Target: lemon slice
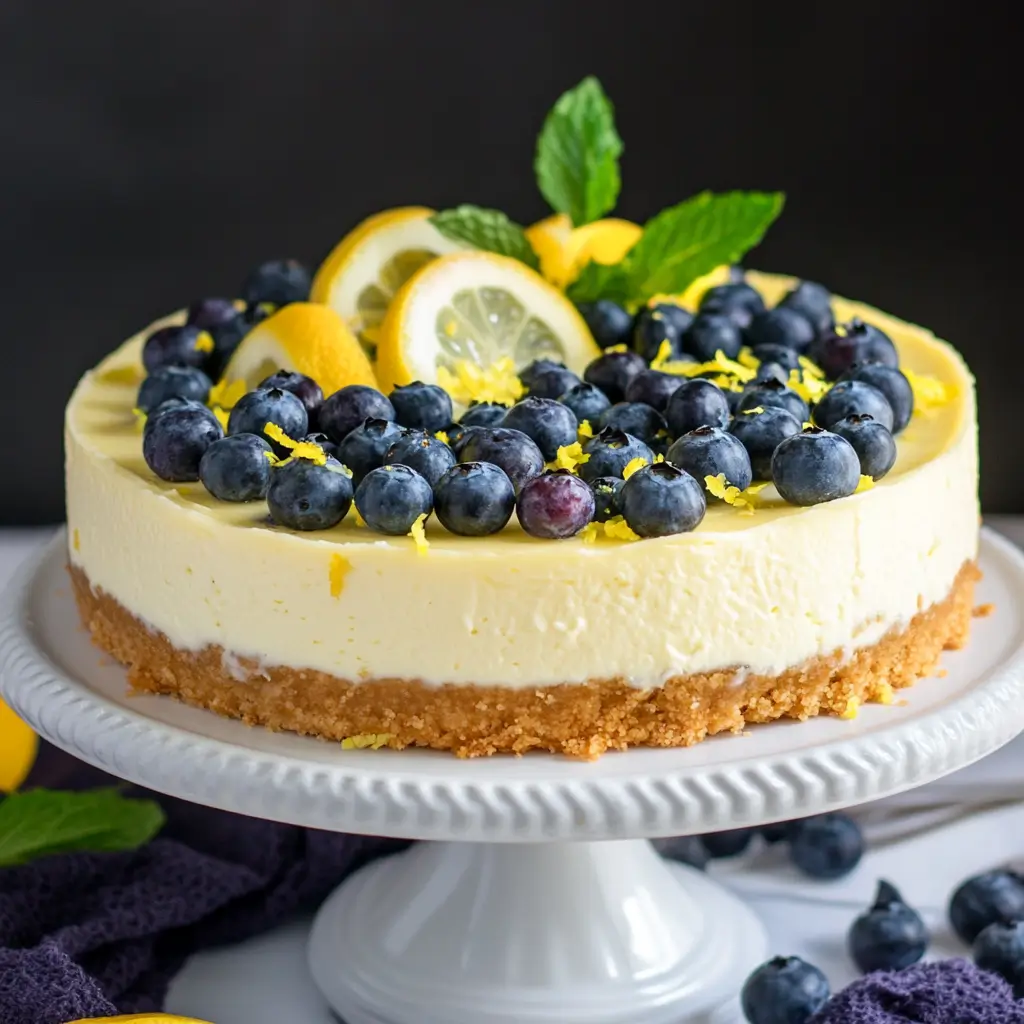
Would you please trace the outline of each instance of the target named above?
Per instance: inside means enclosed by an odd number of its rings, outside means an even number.
[[[379,382],[384,391],[418,379],[430,383],[436,382],[440,367],[454,371],[468,365],[486,369],[509,359],[517,370],[536,358],[548,357],[562,361],[579,374],[601,352],[573,304],[558,290],[525,265],[513,259],[481,251],[464,252],[438,258],[419,270],[397,294],[381,327],[377,369]]]
[[[0,700],[0,793],[13,792],[25,779],[35,759],[38,743],[36,735],[4,702]]]
[[[162,1013],[144,1013],[140,1014],[119,1015],[111,1017],[91,1018],[70,1022],[70,1024],[209,1024],[207,1022],[194,1018]]]
[[[585,264],[590,261],[606,264],[616,264],[639,239],[643,229],[633,222],[616,218],[605,218],[574,229],[566,214],[556,214],[533,225],[526,230],[526,237],[539,257],[542,274],[557,287],[565,288],[577,277]]]
[[[347,384],[365,384],[376,387],[376,379],[369,360],[356,338],[338,314],[330,307],[309,302],[289,304],[259,323],[241,342],[225,370],[222,380],[231,384],[242,380],[250,391],[266,377],[280,370],[302,373],[314,379],[327,396]]]
[[[328,305],[338,312],[372,357],[376,347],[379,329],[394,294],[420,268],[438,255],[462,251],[463,247],[442,235],[428,220],[434,211],[424,207],[402,207],[385,211],[366,219],[341,240],[316,272],[311,289],[311,301]]]

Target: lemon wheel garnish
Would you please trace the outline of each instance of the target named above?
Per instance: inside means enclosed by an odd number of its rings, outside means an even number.
[[[326,396],[349,384],[377,385],[373,369],[362,347],[337,313],[329,307],[313,303],[293,303],[284,307],[257,325],[243,340],[233,355],[224,373],[225,391],[240,380],[250,390],[271,374],[283,369],[304,374],[317,381]]]
[[[339,314],[371,356],[375,353],[380,327],[392,298],[406,281],[420,268],[439,255],[462,251],[462,246],[442,235],[428,220],[434,211],[424,207],[402,207],[385,211],[366,219],[341,240],[316,272],[311,289],[311,301],[328,305]]]
[[[575,307],[561,292],[519,261],[486,252],[471,251],[437,258],[417,272],[396,296],[381,327],[377,367],[378,380],[383,391],[416,380],[437,384],[440,370],[456,376],[467,365],[486,369],[508,360],[518,370],[536,358],[548,357],[562,361],[579,374],[601,352]]]
[[[640,238],[642,230],[638,224],[622,219],[608,217],[574,229],[566,214],[557,214],[536,223],[526,230],[526,237],[539,257],[542,274],[557,287],[564,288],[576,278],[586,263],[592,261],[605,264],[616,264]]]

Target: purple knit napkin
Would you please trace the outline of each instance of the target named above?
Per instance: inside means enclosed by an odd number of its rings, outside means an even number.
[[[4,1024],[60,1024],[77,1018],[159,1010],[171,978],[190,954],[207,946],[238,941],[279,924],[295,912],[316,907],[346,876],[372,858],[401,849],[404,844],[375,838],[332,834],[236,816],[156,796],[164,807],[169,819],[159,838],[133,854],[64,854],[0,872],[0,1021]],[[112,782],[50,748],[43,751],[29,784],[68,788]]]

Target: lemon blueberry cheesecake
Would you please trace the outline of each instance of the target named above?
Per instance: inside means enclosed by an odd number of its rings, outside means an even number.
[[[173,696],[248,723],[363,747],[429,747],[467,756],[542,749],[584,758],[632,746],[683,746],[754,723],[828,713],[848,716],[935,671],[942,651],[965,642],[971,616],[978,534],[976,427],[973,380],[957,352],[928,332],[805,281],[737,269],[782,208],[779,194],[700,194],[639,225],[607,216],[618,197],[620,141],[601,87],[589,78],[558,100],[540,134],[534,168],[554,215],[526,230],[495,210],[403,208],[374,215],[346,236],[314,274],[293,260],[270,261],[251,272],[235,298],[201,300],[139,332],[83,377],[66,410],[68,554],[78,605],[96,643],[125,664],[134,689]]]

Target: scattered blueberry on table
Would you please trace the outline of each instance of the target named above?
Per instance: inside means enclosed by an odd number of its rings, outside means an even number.
[[[878,884],[875,900],[870,908],[853,921],[847,937],[848,949],[855,964],[864,973],[879,970],[901,969],[921,959],[928,946],[929,934],[921,916],[905,902],[896,888],[889,882],[882,880]]]

